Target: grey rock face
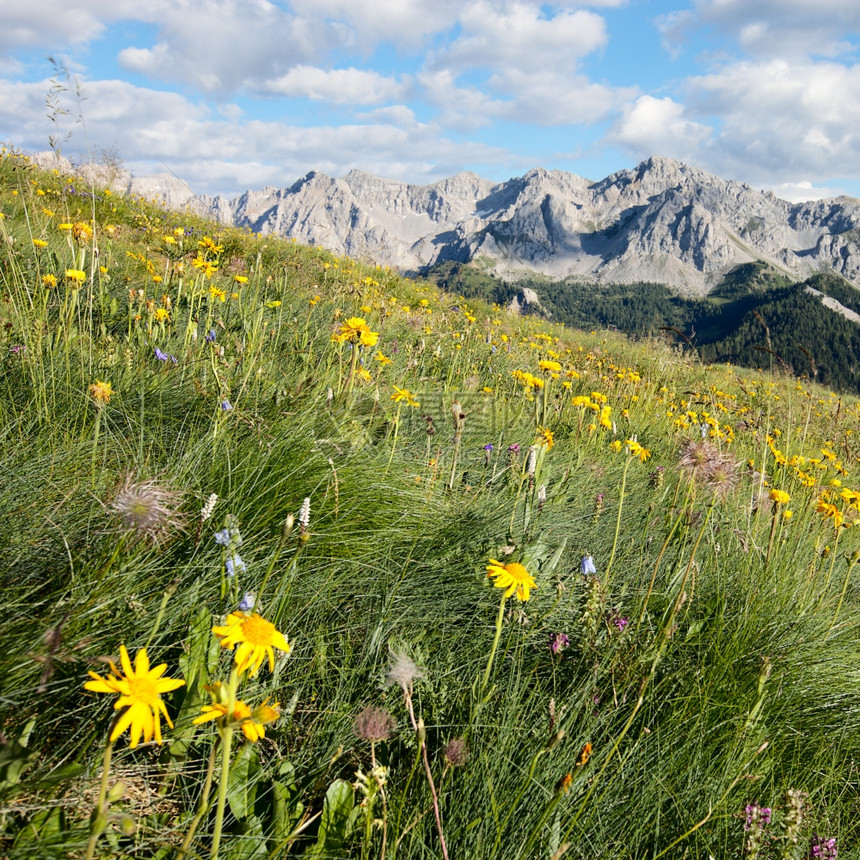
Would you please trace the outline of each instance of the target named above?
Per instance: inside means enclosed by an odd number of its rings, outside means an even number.
[[[312,172],[289,188],[249,192],[234,200],[192,198],[189,204],[226,222],[325,246],[332,251],[414,272],[440,261],[480,261],[497,274],[511,276],[532,271],[558,278],[573,275],[597,281],[657,281],[691,295],[706,293],[730,268],[761,259],[800,279],[823,269],[833,269],[860,286],[860,203],[848,197],[793,205],[747,185],[722,179],[672,159],[656,157],[595,183],[566,172],[536,169],[506,182],[493,183],[466,172],[430,185],[417,186],[352,171],[340,180]]]

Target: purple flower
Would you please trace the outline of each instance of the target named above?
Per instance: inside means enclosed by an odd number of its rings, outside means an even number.
[[[520,450],[520,445],[517,443],[512,443],[508,448],[508,452],[514,454],[518,454]]]
[[[159,347],[155,347],[154,352],[155,356],[159,361],[166,362],[168,359],[168,355],[163,352]]]
[[[250,592],[246,592],[240,602],[238,607],[240,611],[246,612],[253,611],[256,603],[256,597],[254,593]]]
[[[556,655],[567,647],[570,643],[570,639],[568,635],[564,633],[558,632],[559,633],[550,634],[549,646],[553,655]]]
[[[629,618],[621,616],[614,612],[610,620],[615,627],[621,632],[623,632],[629,624]]]
[[[825,840],[815,834],[812,842],[808,856],[811,858],[819,858],[819,860],[836,860],[838,853],[837,839],[833,837]]]
[[[214,343],[216,339],[216,333],[215,329],[210,329],[205,338],[206,343]]]
[[[222,401],[221,406],[222,411],[232,411],[233,408],[229,400],[226,399]]]
[[[21,344],[16,344],[11,346],[9,350],[11,354],[16,354],[20,352],[24,351],[25,347]]]
[[[495,449],[492,443],[489,443],[484,446],[483,445],[483,450],[488,451],[486,452],[491,452]]]
[[[596,575],[597,571],[592,557],[587,555],[582,557],[581,566],[581,572],[583,576],[592,575]]]

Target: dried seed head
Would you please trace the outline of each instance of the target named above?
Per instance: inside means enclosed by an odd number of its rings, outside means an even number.
[[[452,739],[446,746],[443,753],[446,764],[455,767],[463,766],[468,760],[470,756],[470,750],[468,745],[464,739]]]
[[[369,705],[358,714],[354,722],[354,730],[357,737],[372,743],[388,740],[396,725],[394,718],[385,710]]]
[[[393,654],[393,661],[385,675],[385,687],[397,685],[407,694],[411,694],[414,682],[423,679],[424,673],[412,659],[402,654]]]
[[[157,543],[172,530],[181,530],[183,523],[176,509],[181,497],[180,493],[163,487],[155,478],[145,481],[133,481],[129,475],[118,490],[111,505],[112,510],[118,515],[124,530],[135,533],[142,538],[147,538]]]

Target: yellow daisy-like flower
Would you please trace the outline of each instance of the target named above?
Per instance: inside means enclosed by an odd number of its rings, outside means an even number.
[[[212,704],[203,706],[201,710],[201,715],[193,720],[193,724],[200,724],[219,719],[223,725],[229,723],[239,726],[247,739],[251,742],[256,742],[265,736],[265,724],[276,721],[280,716],[277,704],[273,707],[268,705],[268,700],[253,710],[243,700],[236,700],[233,705],[232,720],[228,717],[230,709],[228,691],[223,684],[217,683],[206,688],[209,692],[212,699]]]
[[[155,310],[154,316],[156,321],[161,322],[165,322],[169,321],[169,312],[166,308],[160,307]]]
[[[114,393],[110,382],[97,381],[89,386],[89,393],[95,402],[96,406],[100,408],[108,403],[111,397]]]
[[[391,395],[390,399],[397,403],[404,402],[413,407],[419,407],[421,403],[416,400],[414,395],[407,389],[394,386],[395,393]]]
[[[547,372],[559,372],[562,366],[559,362],[551,360],[541,360],[539,363],[539,368]]]
[[[493,578],[495,587],[506,589],[503,597],[507,598],[515,594],[519,601],[526,602],[530,599],[530,589],[537,588],[535,581],[523,565],[516,562],[505,564],[490,558],[490,562],[487,567],[488,577]]]
[[[536,441],[548,451],[554,446],[554,435],[552,431],[545,427],[538,427],[538,438]]]
[[[64,272],[67,279],[79,285],[83,284],[87,277],[85,272],[81,270],[68,269]]]
[[[237,611],[229,615],[224,626],[214,626],[211,631],[221,640],[221,647],[231,648],[238,645],[235,655],[235,664],[240,673],[248,669],[251,676],[256,675],[263,661],[267,656],[270,670],[274,669],[274,648],[290,653],[290,646],[283,634],[276,630],[275,626],[257,613],[248,613]]]
[[[777,489],[772,489],[770,492],[770,497],[772,501],[778,504],[787,504],[790,500],[790,495],[785,491]]]
[[[37,248],[43,248],[47,246],[48,242],[44,240],[40,239],[33,239],[33,245]]]
[[[825,518],[832,518],[834,527],[838,529],[843,524],[843,515],[834,504],[826,502],[823,498],[818,498],[816,505],[816,511],[822,514]]]
[[[55,275],[51,274],[47,274],[42,277],[42,282],[44,286],[49,287],[57,287],[57,279]]]
[[[130,748],[136,748],[142,735],[145,742],[153,740],[160,745],[162,741],[160,716],[163,715],[169,727],[173,726],[161,697],[162,693],[170,692],[184,685],[185,680],[162,677],[167,667],[164,663],[151,669],[145,647],[138,650],[133,667],[125,646],[120,645],[121,673],[111,661],[111,674],[103,678],[90,670],[91,680],[84,684],[85,689],[95,692],[116,694],[120,695],[114,706],[116,710],[126,709],[116,723],[110,736],[110,742],[115,741],[126,729],[130,730]]]
[[[226,299],[226,291],[217,287],[214,285],[210,285],[208,290],[209,294],[212,299],[217,299],[223,303]]]

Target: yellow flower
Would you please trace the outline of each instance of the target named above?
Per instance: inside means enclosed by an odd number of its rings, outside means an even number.
[[[489,577],[494,579],[494,586],[506,589],[503,597],[507,598],[515,594],[519,601],[525,602],[530,599],[530,589],[537,588],[535,581],[523,565],[516,562],[505,564],[490,558],[490,562],[486,569]]]
[[[216,254],[223,252],[223,246],[216,244],[209,236],[204,236],[203,239],[198,242],[198,247]]]
[[[543,427],[538,427],[538,442],[548,451],[554,446],[554,437],[553,433],[550,429]]]
[[[110,736],[110,742],[115,741],[126,729],[130,729],[131,749],[136,747],[142,735],[146,743],[153,739],[158,743],[162,742],[160,715],[164,716],[169,727],[173,726],[160,695],[177,689],[185,684],[184,680],[162,677],[167,667],[164,663],[151,669],[145,647],[136,654],[133,668],[125,645],[120,645],[121,673],[111,661],[111,674],[103,678],[90,670],[91,681],[84,683],[85,689],[95,692],[118,694],[119,698],[114,705],[115,710],[126,709],[116,723]]]
[[[816,511],[820,513],[826,518],[831,518],[833,521],[834,527],[838,529],[842,525],[843,517],[841,513],[834,504],[826,502],[823,498],[818,498],[816,505]]]
[[[226,291],[217,287],[214,285],[209,285],[209,294],[212,299],[218,299],[223,303],[226,299]]]
[[[167,309],[162,307],[156,309],[154,316],[156,321],[161,322],[165,322],[169,321],[169,313]]]
[[[772,489],[770,492],[770,497],[773,502],[779,504],[787,504],[790,500],[790,495],[785,491],[777,489]]]
[[[363,318],[352,317],[342,324],[332,338],[335,342],[342,343],[346,342],[359,343],[366,347],[371,347],[377,344],[379,336],[378,332],[372,332],[366,322]]]
[[[621,452],[622,445],[621,441],[616,439],[609,446],[611,450],[615,453]]]
[[[114,393],[110,382],[97,381],[89,386],[89,393],[95,402],[96,406],[100,408],[109,403],[111,397]]]
[[[266,307],[270,309],[274,309],[281,306],[282,302],[279,300],[273,300],[266,303]]]
[[[233,279],[235,283],[243,284],[248,282],[248,277],[239,275],[234,275]]]
[[[81,270],[67,269],[65,273],[66,278],[80,285],[86,280],[86,273]]]
[[[374,356],[375,360],[379,361],[383,366],[391,363],[391,359],[389,358],[379,351],[377,351]]]
[[[40,239],[33,239],[33,245],[37,248],[43,248],[48,245],[47,241]]]
[[[196,268],[202,270],[204,274],[209,279],[215,271],[216,272],[218,268],[218,264],[205,259],[199,256],[192,260],[192,265]]]
[[[51,274],[47,274],[42,277],[42,282],[44,286],[49,287],[57,287],[57,279],[55,275]]]
[[[391,400],[397,403],[404,402],[413,407],[420,406],[420,402],[417,401],[414,396],[409,390],[404,388],[402,389],[394,386],[395,393],[391,395]]]
[[[212,699],[212,704],[203,706],[200,715],[191,722],[197,725],[214,720],[220,720],[223,725],[231,724],[240,726],[248,741],[256,742],[265,736],[265,724],[277,720],[281,714],[276,706],[272,707],[265,702],[253,710],[242,700],[235,700],[233,706],[232,720],[228,720],[229,706],[229,694],[227,689],[221,682],[206,687]]]
[[[643,463],[651,456],[651,452],[639,444],[636,440],[630,439],[625,441],[625,443],[631,456],[637,457]]]
[[[256,675],[263,661],[267,656],[270,670],[274,668],[274,648],[290,653],[290,646],[285,637],[272,624],[257,613],[246,613],[237,611],[232,613],[227,617],[225,625],[213,627],[212,632],[221,640],[221,647],[232,648],[238,644],[234,659],[239,673],[249,669],[251,677]]]
[[[550,360],[540,360],[539,365],[540,369],[549,372],[559,372],[562,366],[559,362]]]

